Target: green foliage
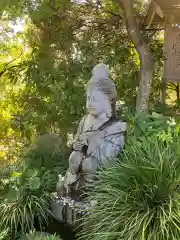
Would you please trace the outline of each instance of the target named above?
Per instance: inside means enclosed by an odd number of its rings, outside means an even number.
[[[34,228],[35,222],[39,224],[41,228],[48,223],[49,215],[50,217],[51,197],[51,192],[55,190],[55,186],[57,181],[57,177],[60,172],[62,173],[65,168],[65,164],[64,161],[66,148],[62,149],[62,143],[57,135],[53,134],[46,134],[39,137],[36,141],[30,148],[26,150],[24,154],[21,158],[20,164],[18,168],[10,169],[5,168],[6,171],[1,170],[2,175],[1,182],[0,197],[1,195],[0,210],[0,224],[3,229],[10,229],[9,233],[13,239],[21,233],[25,233]]]
[[[46,134],[41,136],[37,138],[36,142],[29,148],[25,152],[22,156],[23,172],[23,178],[29,176],[27,177],[32,177],[33,181],[30,186],[39,186],[38,189],[42,189],[50,192],[55,190],[55,186],[57,181],[57,177],[60,172],[64,174],[67,167],[69,150],[62,142],[59,136],[51,133],[52,134]]]
[[[0,229],[0,240],[9,240],[8,232],[10,232],[8,230],[4,229]]]
[[[95,189],[91,194],[91,199],[97,201],[97,205],[92,208],[89,215],[86,220],[89,227],[89,232],[83,233],[82,239],[100,240],[114,240],[118,239],[129,240],[153,240],[170,239],[175,240],[179,239],[180,225],[180,164],[179,145],[175,147],[174,143],[165,143],[153,137],[148,139],[144,137],[141,142],[134,139],[127,144],[125,151],[121,156],[118,163],[115,167],[103,171],[98,180]],[[180,142],[178,138],[177,143]]]
[[[49,194],[45,192],[42,192],[34,194],[32,192],[30,193],[25,193],[22,195],[18,197],[18,199],[14,201],[14,199],[10,199],[11,196],[7,196],[9,202],[1,202],[0,205],[0,211],[1,215],[0,219],[1,221],[1,225],[3,229],[9,228],[10,230],[10,234],[11,238],[15,239],[20,233],[25,233],[29,231],[34,228],[35,221],[38,221],[41,227],[45,224],[47,224],[49,215],[48,211],[50,211],[50,205],[51,199]],[[11,200],[12,202],[9,201]]]
[[[30,169],[29,172],[20,172],[14,171],[5,176],[1,180],[1,191],[0,214],[0,226],[4,229],[10,229],[9,233],[12,239],[15,239],[20,233],[24,233],[34,228],[35,223],[37,220],[41,228],[44,224],[47,224],[49,216],[51,197],[50,193],[46,192],[43,188],[41,184],[41,180],[38,176],[38,172]]]
[[[0,70],[9,62],[9,54],[14,60],[8,66],[14,68],[7,68],[0,80],[16,83],[19,88],[12,92],[12,87],[8,90],[4,91],[5,95],[3,106],[0,106],[3,111],[2,121],[4,122],[1,133],[3,145],[11,144],[8,148],[12,151],[11,155],[18,155],[22,148],[30,144],[37,135],[52,131],[59,134],[66,143],[68,134],[73,132],[76,127],[77,121],[81,118],[85,111],[84,85],[89,79],[92,66],[100,61],[110,65],[111,75],[116,84],[119,100],[123,101],[126,108],[131,111],[135,109],[136,99],[138,88],[139,59],[136,51],[127,33],[122,26],[122,14],[119,10],[119,5],[111,0],[103,1],[102,5],[91,1],[80,2],[74,1],[35,1],[30,0],[16,1],[11,2],[2,0],[1,9],[4,13],[1,20],[11,19],[15,27],[20,22],[24,27],[23,33],[15,33],[12,27],[10,30],[13,36],[11,42],[6,31],[3,35],[3,59]],[[157,36],[155,37],[154,31],[143,32],[150,44],[155,57],[156,65],[150,108],[153,109],[157,108],[159,103],[160,76],[162,65],[162,43]],[[145,5],[141,0],[134,3],[135,7],[139,15],[144,14]],[[21,53],[23,53],[17,60],[16,57]],[[12,108],[15,104],[16,108]]]
[[[31,229],[34,223],[34,219],[38,214],[42,221],[48,216],[47,208],[39,214],[41,207],[49,204],[48,192],[54,191],[58,173],[63,173],[67,163],[68,150],[66,146],[68,135],[74,133],[78,121],[85,112],[84,84],[90,79],[90,72],[94,64],[102,61],[110,65],[111,75],[117,86],[118,98],[123,104],[123,109],[120,109],[119,115],[127,120],[130,126],[129,133],[140,140],[142,136],[148,137],[153,136],[166,143],[170,144],[174,142],[174,151],[178,150],[178,144],[176,140],[180,131],[178,125],[168,118],[159,115],[141,116],[134,116],[138,83],[138,75],[140,64],[136,50],[127,33],[122,26],[122,13],[119,8],[119,4],[112,0],[105,0],[100,4],[96,1],[77,1],[21,0],[0,0],[1,22],[0,67],[0,158],[2,165],[0,172],[0,190],[1,210],[6,217],[1,221],[5,227],[9,227],[11,234]],[[150,110],[161,113],[160,94],[163,57],[162,48],[163,42],[156,31],[144,31],[144,25],[142,29],[154,55],[155,65],[154,78],[150,100]],[[145,14],[145,1],[133,1],[139,17]],[[35,142],[36,137],[48,132],[53,132],[59,135],[61,142],[56,138],[48,136]],[[11,210],[14,218],[8,219]],[[16,30],[19,23],[22,30]],[[31,215],[32,208],[35,215]],[[171,107],[174,113],[177,110]]]
[[[45,233],[35,232],[31,232],[33,233],[26,234],[26,236],[22,236],[19,240],[61,240],[60,238],[54,235],[50,235]]]
[[[173,127],[173,122],[175,122],[175,120],[170,118],[170,117],[165,116],[153,112],[152,114],[135,114],[135,116],[134,116],[131,114],[127,113],[127,117],[125,118],[129,124],[129,135],[133,135],[137,137],[137,138],[143,136],[149,137],[153,135],[156,136],[157,136],[162,133],[162,131],[167,130],[169,126],[170,127]]]

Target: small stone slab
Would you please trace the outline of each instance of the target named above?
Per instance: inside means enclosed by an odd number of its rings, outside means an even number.
[[[88,209],[94,204],[81,201],[77,201],[70,199],[72,198],[64,197],[60,198],[56,196],[53,197],[52,208],[52,214],[54,218],[62,222],[65,222],[73,226],[74,227],[78,227],[76,226],[80,225],[82,217],[86,214],[88,214]]]

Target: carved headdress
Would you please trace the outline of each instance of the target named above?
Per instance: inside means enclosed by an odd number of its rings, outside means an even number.
[[[93,87],[96,87],[105,94],[108,95],[109,100],[111,104],[116,102],[117,94],[116,90],[115,85],[113,82],[109,77],[109,71],[108,66],[102,63],[100,63],[95,66],[92,71],[92,77],[88,83],[87,83],[86,87],[86,91]]]
[[[110,102],[112,106],[112,111],[114,116],[115,114],[115,107],[117,98],[117,94],[115,85],[111,79],[109,77],[109,71],[108,66],[102,63],[100,63],[95,66],[92,71],[92,77],[86,85],[86,92],[93,88],[98,88],[98,90],[102,92],[106,95],[107,95]]]

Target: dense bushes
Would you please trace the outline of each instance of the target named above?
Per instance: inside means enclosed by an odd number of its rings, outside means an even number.
[[[27,234],[23,236],[21,236],[20,240],[61,240],[60,238],[55,236],[56,235],[51,235],[44,233],[37,232],[34,232]]]
[[[14,240],[20,234],[28,232],[34,228],[36,223],[41,230],[47,223],[50,215],[51,197],[51,192],[55,190],[55,186],[57,181],[57,176],[59,173],[64,171],[65,167],[66,147],[62,147],[62,144],[58,137],[54,134],[46,134],[46,135],[39,137],[35,143],[28,149],[24,153],[21,158],[20,165],[13,169],[12,167],[6,171],[1,171],[2,175],[1,182],[1,187],[0,191],[1,195],[0,210],[0,225],[2,229],[9,229],[9,237]]]
[[[36,142],[29,148],[25,152],[22,157],[23,167],[23,171],[26,176],[29,172],[29,170],[33,171],[38,172],[38,174],[36,180],[40,186],[40,188],[45,190],[49,192],[54,191],[56,182],[57,182],[57,177],[60,172],[64,173],[67,167],[68,160],[68,153],[69,155],[68,149],[66,145],[62,143],[61,139],[56,134],[50,133],[52,134],[46,134],[41,136],[37,138]]]
[[[174,120],[158,115],[154,114],[151,116],[138,116],[129,120],[130,126],[125,150],[119,157],[118,164],[114,167],[103,171],[99,176],[95,185],[95,190],[91,192],[90,200],[97,201],[97,205],[91,209],[89,214],[84,221],[88,226],[88,230],[84,230],[81,239],[98,240],[116,240],[120,239],[125,240],[175,240],[179,239],[180,225],[180,151],[179,145],[180,135],[180,126]],[[66,167],[69,152],[59,139],[57,135],[53,134],[46,134],[38,138],[36,142],[23,153],[18,164],[9,167],[5,166],[0,169],[1,178],[0,187],[0,240],[17,239],[21,235],[31,231],[38,222],[41,231],[49,219],[51,197],[50,193],[54,191],[58,173],[63,173]],[[26,239],[43,239],[52,240],[59,239],[54,236],[50,237],[36,236],[36,233],[32,233]]]
[[[93,207],[86,220],[90,227],[88,231],[83,232],[82,238],[92,240],[115,240],[119,239],[126,240],[175,240],[179,239],[180,233],[180,153],[178,132],[179,126],[173,129],[170,136],[169,130],[164,132],[159,127],[159,134],[152,134],[151,137],[138,137],[129,139],[124,152],[120,157],[117,166],[106,170],[101,173],[97,182],[95,190],[91,194],[90,200],[98,201],[96,207]]]

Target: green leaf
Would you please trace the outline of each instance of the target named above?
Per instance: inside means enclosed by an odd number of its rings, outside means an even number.
[[[36,169],[29,169],[28,171],[27,169],[26,176],[29,178],[33,178],[37,176],[38,172],[38,170]]]
[[[12,177],[15,178],[19,178],[22,174],[22,173],[14,171],[12,173]]]
[[[40,178],[38,177],[34,177],[36,178],[33,178],[29,184],[30,189],[35,190],[39,188],[41,184]]]
[[[20,193],[19,189],[15,188],[16,187],[12,187],[8,192],[6,196],[6,200],[9,202],[14,202],[19,199],[20,195]]]

